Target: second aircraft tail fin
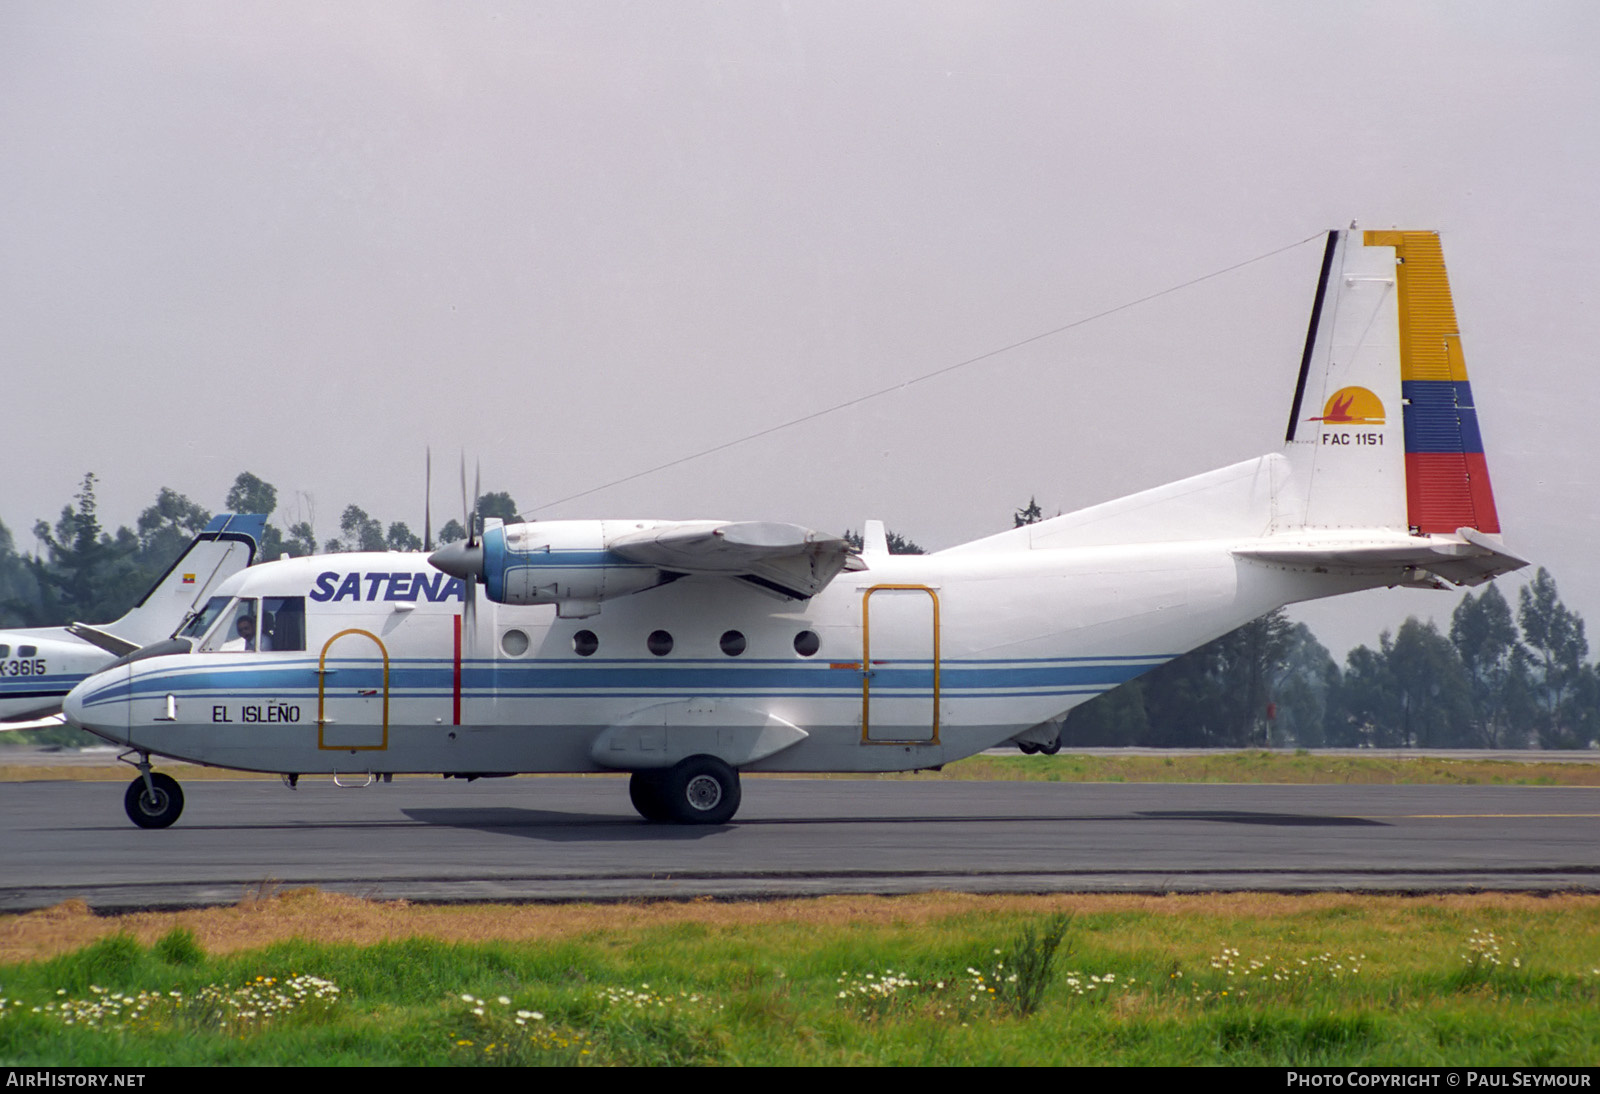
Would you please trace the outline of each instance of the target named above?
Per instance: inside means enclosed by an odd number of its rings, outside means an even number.
[[[252,563],[263,537],[266,518],[263,514],[224,514],[214,517],[191,542],[188,548],[124,616],[102,628],[92,628],[138,647],[169,637],[183,622],[188,612],[204,605],[219,584]]]

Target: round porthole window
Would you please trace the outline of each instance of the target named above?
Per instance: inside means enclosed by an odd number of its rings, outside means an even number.
[[[647,647],[654,656],[664,656],[670,653],[674,643],[671,634],[663,630],[655,630],[647,637]]]
[[[808,630],[800,631],[795,637],[794,644],[795,651],[802,656],[810,657],[816,654],[820,648],[820,638],[815,632]]]
[[[501,649],[507,656],[518,657],[526,653],[530,646],[530,640],[527,634],[519,629],[510,629],[503,634],[501,640]]]
[[[721,651],[726,655],[732,657],[738,656],[744,652],[747,646],[746,637],[739,630],[730,630],[723,633],[719,641]]]
[[[594,632],[587,630],[580,630],[573,635],[572,641],[574,652],[583,657],[592,656],[598,649],[598,639]]]

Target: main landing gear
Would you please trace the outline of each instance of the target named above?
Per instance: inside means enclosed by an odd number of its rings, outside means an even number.
[[[684,824],[723,824],[732,818],[741,803],[741,789],[738,771],[713,756],[700,755],[687,758],[671,768],[634,772],[630,778],[629,793],[634,808],[648,821]]]
[[[124,799],[125,809],[130,820],[140,828],[157,829],[169,827],[178,819],[184,807],[184,796],[178,781],[163,773],[152,773],[147,754],[137,765],[141,772],[128,786]]]

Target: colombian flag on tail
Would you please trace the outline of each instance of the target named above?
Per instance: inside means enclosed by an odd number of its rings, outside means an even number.
[[[1365,231],[1364,245],[1395,248],[1408,523],[1417,533],[1453,533],[1463,526],[1494,534],[1500,529],[1438,234],[1418,231]]]

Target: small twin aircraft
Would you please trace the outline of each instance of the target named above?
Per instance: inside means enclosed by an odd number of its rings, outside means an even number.
[[[0,631],[0,729],[32,728],[59,711],[62,701],[75,684],[127,654],[168,637],[225,582],[253,562],[266,519],[260,514],[224,514],[213,518],[172,565],[122,618],[101,627],[77,622],[66,627]]]
[[[895,771],[935,767],[1007,741],[1051,746],[1068,710],[1277,606],[1380,586],[1476,585],[1526,564],[1504,549],[1437,234],[1405,231],[1329,232],[1282,451],[925,556],[891,556],[881,522],[867,521],[862,549],[798,526],[756,522],[627,520],[498,523],[433,554],[347,554],[270,562],[234,576],[176,636],[78,684],[64,706],[69,720],[127,748],[139,772],[124,796],[128,815],[142,827],[170,826],[183,808],[178,783],[151,770],[152,754],[240,770],[381,778],[420,771],[469,778],[528,772],[629,772],[632,804],[649,821],[723,824],[741,804],[740,772]]]

